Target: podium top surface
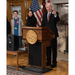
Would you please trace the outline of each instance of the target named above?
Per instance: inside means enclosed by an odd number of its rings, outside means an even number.
[[[46,29],[48,27],[33,27],[25,26],[21,28],[28,29]]]
[[[29,29],[36,30],[46,30],[53,34],[54,36],[54,32],[52,31],[47,27],[35,27],[23,26],[22,29],[26,29],[31,30]]]

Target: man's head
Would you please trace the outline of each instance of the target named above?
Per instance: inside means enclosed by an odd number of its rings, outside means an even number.
[[[47,3],[46,5],[46,9],[49,13],[50,12],[52,11],[52,7],[51,3]]]
[[[18,16],[18,11],[16,10],[14,10],[13,13],[14,18],[17,18]]]

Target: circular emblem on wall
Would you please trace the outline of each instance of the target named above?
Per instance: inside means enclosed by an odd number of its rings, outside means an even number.
[[[35,44],[37,40],[37,35],[35,31],[31,30],[29,30],[26,35],[26,40],[31,44]]]

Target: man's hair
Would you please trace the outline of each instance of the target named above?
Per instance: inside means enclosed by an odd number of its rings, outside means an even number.
[[[52,3],[46,3],[45,8],[47,4],[51,4],[52,7]]]
[[[18,15],[18,11],[16,10],[14,10],[13,13],[16,12],[17,12]]]

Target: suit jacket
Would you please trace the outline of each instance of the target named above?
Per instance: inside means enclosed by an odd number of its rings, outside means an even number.
[[[43,14],[43,18],[41,27],[47,27],[55,33],[55,37],[58,37],[58,33],[56,25],[57,22],[60,21],[59,15],[58,12],[56,12],[57,16],[55,19],[54,14],[51,13],[49,18],[49,22],[47,22],[47,12]],[[52,11],[53,11],[53,10],[52,9]]]

